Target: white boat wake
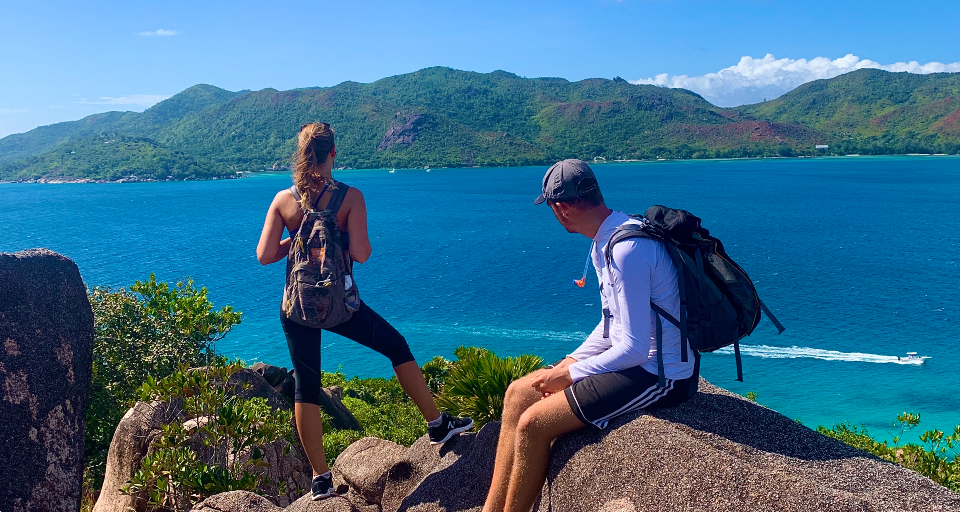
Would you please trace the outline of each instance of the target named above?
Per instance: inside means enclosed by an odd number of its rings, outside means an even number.
[[[421,334],[444,334],[460,336],[475,336],[501,339],[524,340],[530,340],[537,339],[576,343],[582,342],[586,337],[588,333],[575,331],[558,331],[523,329],[511,329],[483,326],[426,324],[412,323],[402,323],[400,331],[404,333]]]
[[[759,345],[740,345],[741,354],[755,357],[776,359],[793,358],[808,358],[832,361],[879,363],[910,365],[921,365],[929,356],[923,356],[908,358],[904,356],[892,356],[852,352],[852,353],[795,346],[791,347],[782,347]],[[734,349],[731,345],[713,353],[734,355]]]
[[[520,340],[531,341],[537,339],[576,344],[583,342],[588,332],[510,329],[482,326],[425,324],[417,323],[404,323],[399,326],[401,332],[410,335],[431,335],[442,334],[459,337],[485,337],[503,340]],[[833,361],[898,364],[905,365],[922,365],[929,356],[915,356],[911,358],[904,356],[893,356],[852,352],[844,352],[803,347],[783,347],[760,345],[749,345],[743,344],[740,348],[742,356],[776,359],[785,359],[806,358]],[[734,355],[733,347],[729,346],[712,353]],[[464,344],[471,343],[465,340]]]

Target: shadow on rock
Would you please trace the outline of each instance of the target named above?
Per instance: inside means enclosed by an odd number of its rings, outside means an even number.
[[[443,445],[439,453],[440,459],[439,463],[400,504],[399,511],[428,511],[433,512],[478,510],[482,507],[488,491],[492,477],[500,426],[498,422],[485,424],[478,433],[462,435]],[[426,444],[431,450],[436,448]]]

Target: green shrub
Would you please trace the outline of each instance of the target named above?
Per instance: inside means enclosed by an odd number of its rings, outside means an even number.
[[[136,399],[138,387],[150,377],[161,379],[173,373],[179,365],[200,366],[224,360],[214,350],[214,343],[241,321],[241,314],[228,306],[216,311],[207,296],[206,288],[197,289],[191,280],[177,283],[174,287],[156,280],[152,273],[147,281],[136,283],[128,289],[113,290],[99,287],[90,290],[88,296],[95,316],[95,329],[93,359],[93,375],[88,402],[85,452],[87,463],[85,482],[89,488],[99,488],[102,483],[107,452],[116,427],[123,415]]]
[[[894,426],[900,429],[900,434],[894,437],[892,447],[885,441],[879,442],[872,438],[865,428],[844,423],[828,428],[821,426],[817,427],[818,432],[875,455],[885,460],[896,463],[915,471],[954,491],[960,492],[960,424],[956,427],[953,434],[947,435],[939,430],[925,431],[919,438],[923,445],[912,443],[901,446],[899,443],[904,433],[913,429],[920,423],[920,415],[905,412],[898,416]]]
[[[505,392],[511,382],[541,367],[544,363],[541,358],[529,355],[501,358],[486,349],[473,347],[460,347],[455,350],[457,360],[450,361],[438,356],[423,364],[422,371],[440,409],[458,415],[470,415],[475,421],[478,428],[489,421],[500,420]],[[351,443],[363,437],[372,436],[409,446],[426,433],[426,424],[419,411],[403,390],[396,378],[347,379],[341,372],[322,374],[323,387],[341,386],[344,390],[343,404],[355,415],[363,431],[335,430],[326,416],[324,423],[324,447],[327,460],[331,462]]]
[[[293,439],[292,412],[272,409],[263,398],[242,399],[235,396],[224,386],[230,376],[244,366],[240,362],[227,365],[218,363],[198,370],[181,369],[158,381],[149,376],[139,391],[141,401],[168,404],[182,404],[182,412],[162,427],[161,433],[151,444],[151,451],[142,459],[140,468],[123,490],[146,501],[148,507],[173,510],[185,510],[208,496],[232,490],[261,491],[265,487],[286,493],[286,481],[266,481],[253,468],[267,465],[260,447],[277,440],[286,440],[288,449]]]
[[[543,366],[543,359],[537,356],[527,355],[501,358],[487,349],[474,347],[460,347],[455,350],[457,361],[452,361],[441,375],[439,383],[441,390],[435,401],[439,408],[460,416],[469,416],[473,418],[478,428],[490,421],[499,421],[501,418],[506,390],[511,382]],[[439,367],[443,365],[435,360],[430,362]]]

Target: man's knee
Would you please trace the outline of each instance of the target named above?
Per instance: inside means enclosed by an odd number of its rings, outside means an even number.
[[[525,377],[514,381],[509,385],[504,398],[504,412],[503,416],[505,421],[514,420],[528,408],[539,400],[540,396],[529,384],[529,379]]]
[[[518,439],[523,439],[538,438],[543,434],[546,420],[542,415],[531,409],[528,409],[521,414],[516,426]]]
[[[529,377],[525,376],[512,382],[508,387],[505,396],[505,405],[521,406],[525,408],[534,403],[540,398],[540,394],[530,386]]]

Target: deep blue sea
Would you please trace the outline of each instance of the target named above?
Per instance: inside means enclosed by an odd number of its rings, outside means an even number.
[[[760,295],[788,329],[780,336],[766,318],[744,342],[744,383],[737,382],[732,354],[705,354],[702,374],[713,383],[739,393],[757,392],[760,403],[812,427],[846,421],[864,425],[877,437],[892,437],[891,421],[903,410],[921,413],[921,428],[953,429],[960,421],[960,313],[960,157],[843,157],[837,158],[659,162],[595,165],[608,206],[641,214],[649,205],[662,204],[695,212],[754,280]],[[420,363],[436,355],[449,356],[458,345],[485,346],[503,355],[534,353],[554,361],[573,349],[600,319],[599,296],[592,273],[584,290],[570,284],[580,275],[590,241],[564,231],[546,206],[533,206],[545,167],[513,168],[341,171],[336,177],[365,192],[374,256],[355,270],[363,299],[405,334]],[[278,319],[285,264],[259,265],[254,255],[265,212],[276,191],[291,185],[288,173],[264,173],[240,180],[127,184],[0,184],[0,253],[44,246],[75,259],[88,286],[126,286],[155,272],[159,280],[174,281],[189,277],[207,287],[216,306],[230,304],[243,312],[243,322],[218,343],[217,349],[234,358],[290,366]],[[323,340],[323,369],[365,376],[388,376],[391,370],[385,357],[330,333]],[[932,357],[922,366],[898,364],[896,357],[911,350]]]

